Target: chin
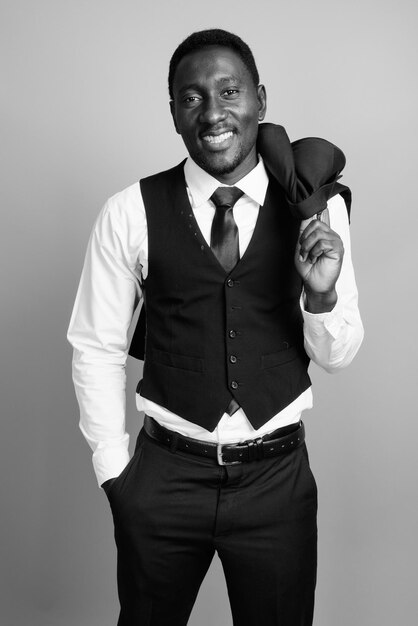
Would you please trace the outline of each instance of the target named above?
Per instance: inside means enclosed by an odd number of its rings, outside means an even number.
[[[214,158],[208,155],[201,153],[195,155],[191,155],[194,161],[209,174],[215,177],[232,173],[241,163],[243,160],[243,155],[238,154],[231,158]]]

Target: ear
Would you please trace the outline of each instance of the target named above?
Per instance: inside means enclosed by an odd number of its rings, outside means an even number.
[[[180,134],[180,132],[178,128],[176,120],[176,116],[175,105],[174,100],[170,100],[169,104],[172,117],[175,128],[177,133]]]
[[[266,113],[267,101],[266,90],[264,85],[259,85],[257,88],[257,96],[259,108],[258,119],[260,122],[263,121]]]

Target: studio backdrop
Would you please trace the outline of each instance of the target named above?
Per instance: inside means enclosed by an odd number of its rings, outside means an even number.
[[[167,76],[169,59],[177,44],[194,30],[217,26],[237,33],[252,47],[268,97],[267,121],[283,124],[292,140],[307,136],[325,137],[342,148],[348,158],[343,180],[353,189],[352,246],[366,339],[351,367],[332,377],[311,365],[316,407],[304,416],[312,466],[319,486],[319,557],[316,626],[389,626],[416,623],[416,578],[418,517],[416,444],[418,433],[416,398],[417,305],[416,276],[417,203],[416,188],[417,87],[416,76],[418,9],[412,0],[313,1],[269,0],[155,1],[129,0],[113,1],[2,0],[0,4],[1,126],[1,411],[0,622],[6,626],[114,626],[117,617],[116,562],[111,514],[105,495],[97,488],[88,447],[78,429],[78,411],[71,380],[71,351],[65,336],[91,227],[106,198],[143,177],[176,164],[185,156],[185,149],[172,124],[168,105]],[[190,620],[191,626],[232,625],[220,563],[215,558]],[[129,360],[127,421],[133,444],[142,421],[134,406],[134,389],[140,374],[138,363]]]

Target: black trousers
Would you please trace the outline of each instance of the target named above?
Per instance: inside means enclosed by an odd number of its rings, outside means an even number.
[[[317,529],[316,525],[317,495],[315,482],[310,469],[305,445],[288,454],[250,463],[224,467],[211,460],[179,452],[173,452],[152,440],[141,430],[134,455],[126,468],[113,484],[108,494],[113,514],[118,555],[118,587],[121,609],[118,626],[186,626],[200,586],[216,550],[224,568],[234,626],[312,626],[316,572]]]

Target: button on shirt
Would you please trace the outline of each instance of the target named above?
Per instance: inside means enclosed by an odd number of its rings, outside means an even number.
[[[136,183],[109,199],[98,216],[91,235],[67,337],[73,347],[73,379],[80,408],[80,428],[93,451],[93,464],[99,484],[119,475],[129,460],[129,437],[125,430],[125,366],[128,348],[128,331],[134,311],[141,299],[141,285],[148,275],[148,248],[146,215],[139,184]],[[338,301],[331,313],[312,314],[304,310],[304,298],[302,293],[301,306],[304,323],[305,350],[311,359],[326,370],[332,372],[349,364],[360,346],[363,336],[363,329],[358,309],[358,297],[351,257],[350,238],[347,214],[343,199],[338,194],[328,202],[330,225],[341,237],[345,251],[342,269],[336,286]],[[190,437],[221,443],[231,443],[261,436],[278,428],[299,421],[302,411],[312,407],[312,393],[310,388],[258,430],[254,430],[241,409],[231,416],[224,414],[214,431],[210,432],[190,422],[147,399],[137,395],[137,408],[156,419],[161,425]],[[235,204],[233,211],[239,234],[239,247],[241,258],[249,243],[267,191],[268,177],[261,158],[257,166],[235,185],[245,193]],[[210,198],[220,183],[188,158],[184,167],[188,195],[194,215],[204,238],[209,243],[215,208]]]

